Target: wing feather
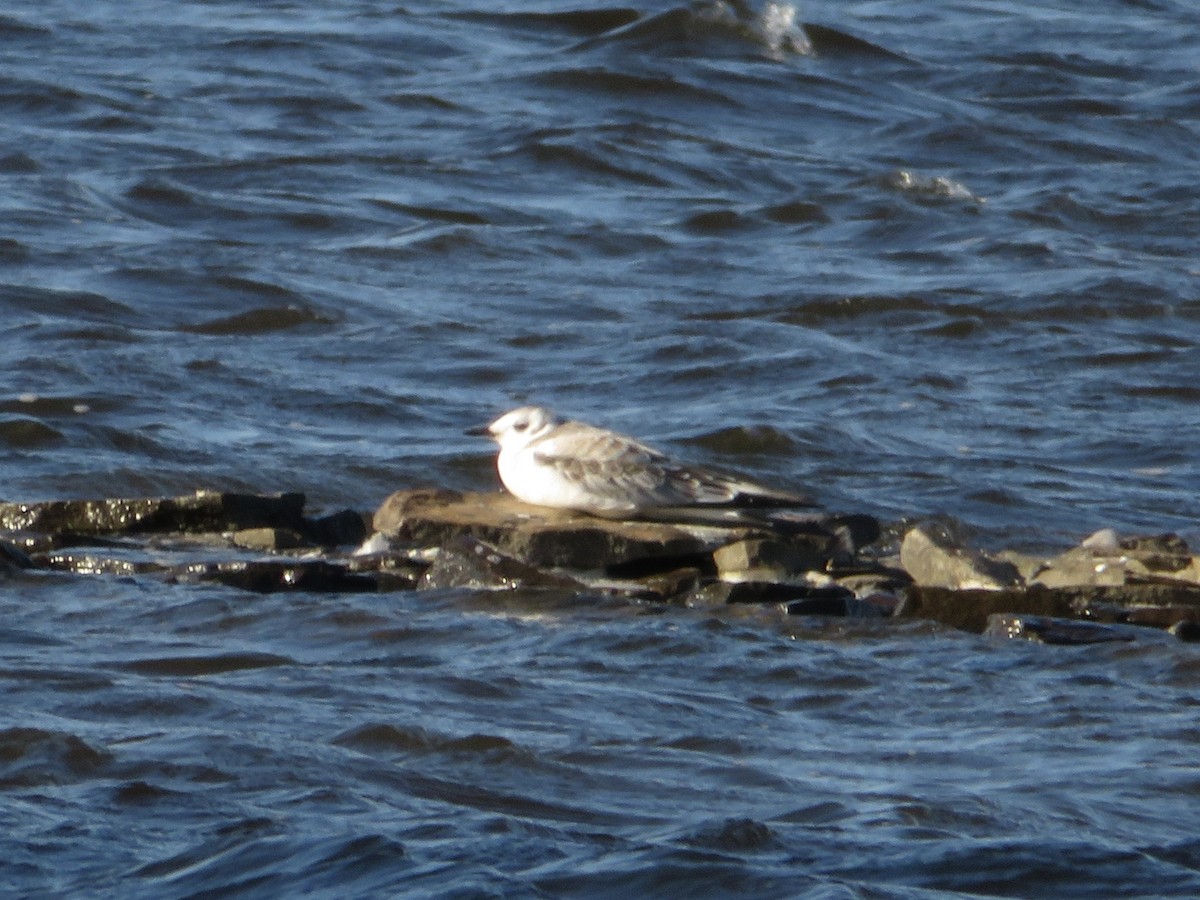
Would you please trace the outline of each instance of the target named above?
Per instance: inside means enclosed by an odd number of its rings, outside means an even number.
[[[811,506],[814,502],[807,497],[773,489],[710,469],[672,463],[664,454],[629,437],[577,422],[568,422],[531,446],[539,464],[552,468],[561,477],[597,500],[592,512],[615,514],[646,512],[655,508],[691,505],[743,507],[748,506]]]

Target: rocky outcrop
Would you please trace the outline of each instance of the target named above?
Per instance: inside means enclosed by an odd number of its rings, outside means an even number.
[[[914,529],[904,536],[900,561],[916,580],[897,611],[898,616],[935,620],[953,627],[999,635],[1007,632],[988,623],[991,617],[1008,615],[1035,620],[1073,618],[1092,622],[1137,625],[1167,629],[1184,638],[1192,632],[1189,626],[1200,621],[1200,562],[1181,539],[1172,534],[1121,539],[1107,528],[1058,555],[1040,557],[1011,553],[995,557],[961,547],[929,549],[931,542],[921,529]],[[914,548],[917,552],[904,553],[904,548]]]
[[[781,535],[766,528],[735,527],[607,520],[585,514],[528,505],[504,493],[462,493],[447,491],[401,491],[388,498],[373,517],[374,528],[397,542],[417,546],[443,546],[463,536],[487,543],[505,554],[533,566],[603,574],[613,577],[644,577],[688,565],[715,574],[725,565],[725,572],[745,576],[754,568],[768,567],[774,573],[796,574],[826,567],[842,550],[845,539],[815,522],[805,531]]]
[[[318,518],[305,516],[303,494],[258,495],[203,492],[177,498],[88,500],[0,504],[0,572],[16,580],[30,566],[91,575],[157,578],[178,583],[215,582],[259,593],[294,590],[316,592],[464,589],[484,592],[543,591],[581,599],[594,596],[708,608],[756,605],[782,615],[920,619],[997,637],[1017,637],[1049,643],[1088,643],[1126,639],[1154,627],[1186,640],[1200,639],[1200,560],[1178,536],[1122,537],[1107,529],[1058,554],[989,553],[969,546],[950,529],[929,522],[887,538],[893,557],[861,544],[879,535],[878,523],[867,516],[800,517],[782,522],[730,526],[611,520],[527,505],[505,494],[411,489],[389,496],[370,520],[377,532],[364,545],[367,517],[349,510]]]

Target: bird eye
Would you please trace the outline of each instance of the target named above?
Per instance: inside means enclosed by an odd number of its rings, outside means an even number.
[[[519,432],[524,431],[528,428],[529,422],[519,422],[514,425],[514,430]]]

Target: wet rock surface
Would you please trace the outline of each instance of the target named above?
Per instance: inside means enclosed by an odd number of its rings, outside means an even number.
[[[984,633],[989,636],[1013,639],[1024,639],[1049,644],[1073,645],[1135,640],[1135,636],[1131,631],[1084,621],[1031,615],[1000,614],[990,616]]]
[[[1187,641],[1200,637],[1200,559],[1174,534],[1122,538],[1107,528],[1056,554],[986,553],[934,522],[889,533],[894,555],[861,542],[879,537],[879,525],[867,515],[817,517],[776,529],[612,520],[526,505],[503,493],[473,493],[428,489],[393,493],[370,518],[351,509],[316,518],[305,515],[303,494],[255,495],[201,491],[184,497],[0,504],[0,573],[16,579],[39,569],[94,576],[157,578],[179,583],[217,583],[256,593],[287,591],[332,592],[458,589],[483,592],[544,591],[566,596],[623,598],[622,602],[674,603],[692,607],[759,607],[790,616],[931,620],[958,629],[1056,644],[1104,643],[1159,629]]]

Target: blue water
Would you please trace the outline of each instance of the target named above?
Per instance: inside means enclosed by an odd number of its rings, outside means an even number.
[[[828,507],[894,519],[951,515],[991,546],[1065,547],[1095,529],[1180,533],[1197,543],[1200,349],[1198,134],[1200,9],[1184,2],[750,4],[639,2],[613,7],[524,2],[74,4],[49,0],[0,11],[0,368],[0,495],[7,499],[176,494],[199,488],[305,491],[313,511],[373,507],[401,486],[493,487],[490,450],[460,432],[526,400],[633,434],[685,456],[816,494]],[[993,644],[971,636],[609,606],[582,598],[473,598],[451,594],[273,598],[138,579],[21,579],[0,585],[0,663],[10,703],[0,743],[1,885],[16,895],[328,894],[642,894],[1128,896],[1198,894],[1193,652],[1166,642],[1073,651]],[[153,662],[198,656],[193,667]]]

